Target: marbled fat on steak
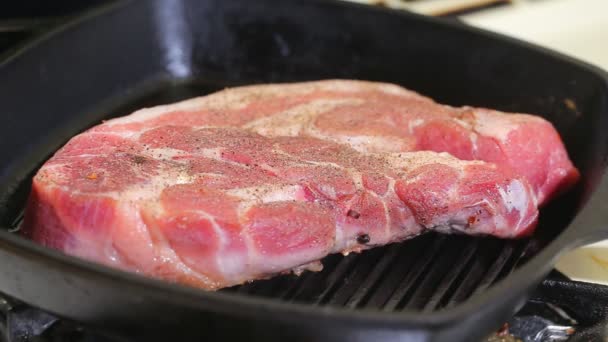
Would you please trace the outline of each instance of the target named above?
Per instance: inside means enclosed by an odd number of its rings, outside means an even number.
[[[553,126],[539,118],[522,114],[508,115],[484,109],[446,107],[395,85],[353,81],[322,81],[285,85],[265,85],[236,88],[171,105],[141,110],[131,115],[106,122],[73,138],[43,166],[35,177],[22,232],[34,240],[67,253],[131,271],[212,290],[292,270],[320,270],[319,260],[330,253],[358,251],[410,238],[429,230],[513,238],[532,232],[538,216],[537,206],[578,177]]]

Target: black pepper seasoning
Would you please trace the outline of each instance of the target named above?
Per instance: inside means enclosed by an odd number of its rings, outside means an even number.
[[[349,211],[348,209],[347,216],[348,216],[352,218],[357,219],[360,217],[360,213],[354,210],[350,209]]]
[[[357,242],[360,244],[366,244],[370,242],[370,238],[368,234],[359,234],[357,238]]]

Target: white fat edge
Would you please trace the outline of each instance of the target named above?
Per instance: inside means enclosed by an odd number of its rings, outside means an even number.
[[[430,229],[430,230],[448,234],[453,233],[456,231],[464,231],[465,227],[466,227],[465,218],[461,218],[457,217],[452,214],[447,213],[439,216],[435,216],[433,220],[425,225],[421,225],[426,229]],[[465,209],[477,206],[479,204],[474,204],[463,209]],[[478,203],[482,203],[482,201]]]
[[[505,190],[503,187],[497,185],[499,193],[508,211],[517,210],[521,212],[527,209],[528,205],[528,194],[524,186],[521,181],[517,179],[513,179],[507,185]]]
[[[342,80],[325,80],[321,81],[314,81],[266,84],[257,84],[232,88],[228,88],[201,98],[207,101],[204,105],[216,106],[219,108],[225,108],[230,105],[230,108],[245,107],[251,102],[249,99],[267,96],[299,96],[309,94],[316,91],[323,90],[338,90],[344,92],[356,92],[360,91],[360,85],[357,83],[365,83],[360,81]]]
[[[97,154],[85,153],[87,154],[82,153],[84,154],[66,155],[61,155],[57,158],[61,159],[65,159],[82,158],[89,158],[102,156],[106,156],[106,154]],[[58,159],[52,158],[53,163]],[[45,165],[45,169],[47,167],[46,163]],[[61,163],[64,164],[66,163]]]
[[[231,88],[227,88],[219,92],[208,95],[207,97],[215,96],[229,98],[232,96],[231,100],[242,99],[246,99],[250,97],[268,96],[277,95],[282,95],[286,94],[291,95],[298,95],[310,93],[322,87],[321,83],[328,81],[308,81],[306,82],[278,83],[264,84],[256,84]]]
[[[384,239],[381,243],[385,244],[389,242],[391,239],[391,235],[390,235],[392,224],[391,218],[388,210],[389,210],[388,206],[386,202],[383,198],[384,197],[378,196],[374,191],[370,191],[367,193],[379,199],[384,209],[385,221],[386,221],[384,229]],[[378,242],[371,242],[375,244]]]
[[[472,131],[471,133],[470,131],[469,138],[470,140],[472,145],[473,151],[472,151],[474,156],[478,155],[477,154],[478,148],[477,142],[478,138],[478,134],[476,132]]]
[[[258,168],[271,174],[276,175],[280,173],[280,168],[276,167],[273,167],[266,163],[259,163],[258,166]]]
[[[506,220],[503,215],[500,215],[501,211],[502,211],[499,203],[496,202],[487,198],[484,198],[479,201],[473,204],[466,207],[467,208],[475,208],[480,207],[489,213],[491,219],[491,223],[494,225],[493,229],[483,228],[478,229],[480,230],[485,230],[490,232],[499,227],[507,227]],[[482,222],[490,222],[490,219],[485,221],[479,221]],[[486,226],[489,224],[487,223],[484,225]]]
[[[229,150],[221,147],[217,147],[215,148],[207,148],[198,150],[192,153],[198,157],[203,157],[219,161],[225,163],[240,167],[245,169],[249,167],[240,163],[236,162],[223,158],[222,155],[224,151],[228,151]]]
[[[272,189],[264,194],[261,198],[262,202],[265,203],[284,201],[298,201],[303,200],[301,190],[302,192],[302,187],[298,185],[289,185],[284,187]]]
[[[287,84],[288,86],[292,86],[295,88],[306,88],[310,87],[308,93],[315,90],[336,91],[346,93],[359,93],[373,90],[380,91],[386,94],[399,96],[405,98],[409,98],[433,102],[431,99],[416,92],[395,84],[383,82],[377,82],[357,80],[333,79],[329,80],[306,82]]]
[[[426,227],[427,229],[431,229],[432,231],[437,232],[443,234],[450,234],[454,233],[455,230],[459,230],[457,228],[453,227],[451,226],[453,225],[445,224],[441,224],[431,227]]]
[[[346,168],[346,170],[351,177],[356,188],[359,189],[364,189],[362,177],[362,173],[361,172],[356,170],[357,169]]]
[[[387,191],[383,197],[387,199],[391,196],[393,196],[398,199],[400,200],[397,194],[396,195],[395,186],[397,181],[395,178],[391,177],[387,177],[389,180],[388,187]]]
[[[111,127],[116,124],[121,124],[143,122],[156,118],[168,113],[179,111],[190,111],[194,112],[201,109],[206,110],[236,110],[245,108],[252,101],[247,101],[248,97],[257,92],[252,89],[247,89],[255,87],[260,88],[265,86],[252,86],[248,87],[244,87],[230,88],[207,95],[188,99],[174,103],[145,108],[136,111],[129,115],[122,117],[109,120],[103,124]]]
[[[317,90],[330,91],[336,91],[346,93],[355,93],[375,88],[379,88],[377,87],[382,83],[365,81],[354,80],[334,79],[329,80],[317,81],[297,83],[293,83],[294,86],[299,87],[310,87],[310,92]]]
[[[334,244],[332,248],[331,253],[336,253],[340,252],[346,248],[347,246],[347,242],[345,238],[344,228],[342,224],[336,221],[335,233],[335,237]]]
[[[167,187],[175,185],[191,183],[190,182],[188,177],[182,174],[176,173],[169,175],[161,172],[159,174],[151,176],[147,176],[147,181],[144,183],[137,183],[118,191],[92,192],[84,192],[73,189],[70,185],[65,185],[61,186],[53,185],[61,189],[66,192],[76,195],[80,195],[111,198],[120,202],[138,202],[152,200],[160,197],[160,193]]]
[[[150,131],[154,130],[158,128],[169,126],[171,124],[158,124],[160,125],[151,126],[144,128],[146,129],[126,130],[121,128],[115,131],[110,130],[98,131],[87,132],[87,134],[104,134],[113,135],[132,140],[133,141],[138,141],[143,134]],[[196,126],[189,126],[192,130],[197,129],[196,130],[208,128],[221,128],[226,126],[218,125],[198,125]],[[112,125],[106,125],[111,129],[114,124]],[[121,122],[116,124],[122,124]]]
[[[484,207],[491,215],[489,220],[485,220],[478,222],[475,226],[475,232],[482,232],[491,233],[499,229],[504,229],[508,226],[503,215],[498,215],[499,211],[496,210],[496,204],[485,198],[481,200],[465,207],[464,210],[479,207]],[[426,228],[443,233],[452,233],[455,231],[467,232],[467,234],[472,233],[468,227],[466,222],[467,218],[465,217],[452,216],[448,214],[436,217],[433,221],[426,225]]]
[[[400,96],[403,97],[422,98],[426,99],[427,98],[415,92],[397,85],[388,83],[376,83],[378,89],[387,94]]]
[[[443,196],[447,197],[449,202],[453,202],[454,198],[458,197],[459,189],[458,183],[456,183],[449,187],[447,193]],[[462,168],[455,168],[457,169],[452,169],[457,171],[459,180],[463,178],[464,174],[464,172]]]
[[[321,137],[325,140],[331,140],[338,143],[347,145],[352,148],[360,152],[366,153],[375,152],[396,152],[409,149],[411,148],[404,139],[396,137],[373,136],[365,135],[333,135]]]
[[[478,109],[471,109],[475,119],[473,126],[474,131],[484,136],[492,137],[503,143],[506,142],[510,133],[518,128],[524,119],[517,116],[517,114],[513,115],[507,115],[495,111]],[[526,116],[527,117],[534,118],[531,116]]]
[[[118,124],[122,124],[144,122],[158,117],[171,112],[180,111],[190,111],[198,109],[204,104],[205,97],[197,97],[195,98],[189,99],[175,103],[140,109],[129,115],[109,120],[103,124],[107,126],[112,126]]]
[[[424,119],[420,118],[415,118],[417,119],[410,120],[408,123],[408,130],[409,134],[413,134],[415,129],[420,126],[426,122]]]
[[[408,211],[410,215],[407,218],[405,222],[400,222],[396,223],[399,229],[397,229],[398,232],[402,232],[402,236],[398,234],[392,237],[392,241],[399,241],[405,238],[413,237],[418,235],[425,230],[425,227],[417,222],[416,219],[409,208],[404,204],[404,208]],[[412,232],[415,228],[417,231]]]
[[[249,98],[253,94],[257,92],[245,87],[238,87],[236,88],[228,88],[208,95],[204,97],[199,98],[198,108],[203,107],[206,109],[215,110],[237,110],[245,108],[252,102]]]
[[[292,96],[305,95],[320,89],[327,90],[335,89],[330,84],[324,84],[332,81],[313,81],[308,82],[264,84],[244,86],[229,88],[210,94],[206,96],[184,101],[177,103],[182,105],[186,108],[177,108],[180,109],[196,109],[201,107],[218,110],[227,109],[235,110],[245,108],[253,102],[256,98],[268,96],[282,96],[287,95]]]
[[[391,93],[402,94],[409,91],[397,85],[388,83],[345,79],[327,79],[329,80],[297,82],[278,84],[272,84],[242,87],[243,88],[254,87],[268,92],[287,93],[295,93],[299,94],[322,90],[323,91],[335,91],[347,93],[355,93],[372,89],[379,89],[387,93]]]
[[[434,103],[433,99],[432,99],[417,92],[395,84],[389,83],[373,83],[377,85],[377,88],[387,94],[400,96],[404,98],[409,98]]]
[[[133,154],[140,154],[152,159],[159,160],[159,159],[166,160],[173,160],[173,157],[186,156],[191,154],[182,150],[170,148],[147,148],[142,151]],[[87,153],[74,155],[62,156],[60,158],[89,158],[93,157],[106,156],[111,157],[111,153],[124,154],[131,154],[128,152],[122,152],[114,151],[107,154],[95,154]],[[53,163],[48,166],[54,165]]]
[[[228,161],[223,159],[222,156],[223,148],[211,148],[201,149],[196,151],[196,155],[211,159],[228,162]]]
[[[243,128],[250,130],[263,136],[271,137],[274,136],[299,136],[305,129],[311,119],[306,113],[299,113],[299,115],[295,115],[290,118],[283,117],[284,113],[282,112],[268,117],[263,117],[252,121],[244,125]]]
[[[137,183],[119,192],[115,192],[118,198],[125,201],[153,203],[161,196],[163,190],[169,187],[176,185],[189,184],[193,182],[193,177],[187,173],[174,170],[161,170],[157,175],[148,176],[146,183]]]
[[[93,234],[93,236],[87,231],[80,233],[77,239],[78,244],[74,244],[80,249],[83,248],[87,249],[86,245],[90,243],[91,246],[90,251],[94,252],[99,251],[101,259],[93,259],[96,260],[105,260],[109,257],[112,262],[116,265],[122,266],[118,257],[116,256],[120,254],[114,245],[114,239],[113,241],[115,225],[111,225],[109,228],[110,232],[104,239],[100,239],[100,235]],[[78,225],[80,226],[84,226],[84,220],[91,216],[96,216],[99,209],[99,205],[88,205],[86,210],[88,215],[80,215]],[[130,216],[132,212],[123,208],[130,203],[123,203],[115,208],[114,213],[117,216]],[[137,235],[141,235],[143,233],[149,242],[149,233],[146,231],[142,231],[141,227],[137,225],[133,228],[130,224],[129,228],[137,230]],[[87,253],[84,249],[81,253]],[[130,222],[132,220],[126,219]]]
[[[323,161],[316,161],[306,160],[301,163],[294,163],[294,165],[299,166],[311,166],[309,165],[318,166],[326,166],[335,168],[340,169],[345,169],[345,167],[339,164],[333,162]]]
[[[223,229],[218,224],[215,219],[215,217],[202,210],[197,210],[196,213],[209,221],[211,224],[215,233],[217,234],[221,248],[219,249],[224,250],[228,244],[228,239]],[[218,252],[220,253],[216,253],[215,258],[216,264],[218,265],[218,269],[222,270],[222,276],[226,273],[233,273],[231,272],[225,272],[229,265],[230,264],[225,262],[223,257],[224,253]]]
[[[228,150],[223,148],[208,148],[204,149],[196,150],[195,155],[199,157],[203,157],[219,161],[220,162],[232,165],[244,169],[242,170],[249,169],[249,166],[233,161],[223,158],[222,155],[223,151]],[[275,170],[269,166],[265,164],[259,164],[259,167],[270,172],[274,172]]]
[[[131,169],[136,175],[140,176],[146,180],[146,184],[164,184],[173,185],[186,184],[191,183],[194,179],[193,175],[190,174],[173,166],[169,166],[161,164],[157,170],[158,174],[151,176],[142,172],[137,165],[133,164],[129,165]],[[170,161],[181,165],[183,163],[179,161]],[[136,183],[135,187],[136,186],[141,183]],[[160,160],[157,157],[156,160]]]
[[[319,115],[340,106],[344,104],[361,104],[363,100],[356,98],[343,98],[341,99],[318,99],[302,104],[281,112],[254,120],[243,126],[245,128],[265,136],[297,136],[310,129],[314,120]]]
[[[53,159],[44,164],[44,166],[38,171],[34,177],[36,177],[42,173],[50,172],[54,169],[60,169],[70,165],[69,160],[63,161],[58,161]],[[54,172],[52,174],[55,178],[58,175]],[[97,156],[95,155],[90,155],[93,156]]]
[[[190,183],[192,179],[188,174],[175,171],[173,175],[174,176],[168,177],[164,174],[167,170],[163,170],[161,165],[160,175],[153,176],[145,175],[147,185],[148,184],[155,184],[160,181],[164,184],[168,184],[167,181],[171,177],[170,185]],[[179,155],[183,151],[170,149],[149,149],[146,154],[147,157],[152,158],[156,160],[163,159],[171,160],[172,157]],[[47,171],[67,166],[70,163],[60,162],[52,162],[51,164],[45,165],[43,170]],[[116,198],[119,198],[123,192],[128,193],[131,189],[129,188],[119,192],[113,191],[99,193]],[[73,157],[79,158],[96,157],[100,155],[79,154]],[[139,174],[139,168],[135,165],[130,165],[130,167],[134,173]],[[53,172],[52,174],[54,178],[63,176],[63,172]],[[75,191],[66,187],[64,187],[66,191],[77,194],[82,193],[79,191]],[[133,188],[142,189],[140,182],[130,187]],[[105,173],[102,169],[101,174]]]
[[[502,215],[494,215],[493,218],[494,226],[494,230],[488,230],[488,232],[495,233],[505,229],[506,228],[512,231],[513,229],[514,228],[509,225],[508,225],[506,220],[504,216]],[[516,229],[519,230],[519,227]],[[520,222],[518,225],[519,226]]]
[[[182,156],[186,156],[190,155],[190,153],[182,150],[170,148],[148,148],[143,151],[146,156],[159,160],[157,159],[168,160],[173,160],[173,158]]]
[[[318,186],[320,191],[329,198],[333,200],[337,199],[337,195],[334,187],[330,185],[324,184],[319,184],[321,185],[316,185]]]
[[[312,85],[316,85],[320,89],[330,91],[337,91],[347,93],[354,93],[363,92],[371,90],[378,90],[390,95],[395,95],[403,97],[408,97],[424,99],[429,99],[415,92],[395,84],[383,82],[378,82],[355,80],[332,79],[334,80],[329,80],[313,82],[307,82]],[[306,82],[300,84],[306,84]]]
[[[291,270],[292,273],[298,276],[299,276],[306,270],[314,272],[318,272],[323,270],[323,264],[318,260],[294,267]]]
[[[289,201],[298,201],[302,200],[301,194],[302,186],[289,184],[284,186],[276,185],[264,185],[249,187],[231,189],[226,191],[228,195],[240,198],[243,202],[266,203]],[[247,207],[252,204],[247,203]]]
[[[474,209],[475,211],[480,207],[482,208],[490,214],[491,220],[478,221],[481,223],[476,223],[475,228],[480,231],[486,231],[490,232],[494,230],[501,221],[504,227],[505,220],[501,215],[497,215],[499,212],[496,207],[498,205],[494,202],[487,199],[489,198],[483,198],[475,203],[474,203],[463,208],[466,214],[466,209]],[[465,217],[460,217],[458,222],[454,217],[448,224],[455,229],[458,229],[463,231],[466,229],[468,222],[468,213]],[[491,229],[486,228],[487,224],[494,225]]]
[[[324,90],[333,91],[345,92],[350,93],[360,92],[362,90],[368,89],[367,86],[375,84],[371,82],[361,81],[346,80],[342,80],[336,79],[338,80],[332,80],[322,81],[319,83],[319,87]]]
[[[535,196],[527,191],[522,181],[517,179],[513,179],[508,185],[507,183],[506,189],[497,185],[498,191],[505,206],[509,212],[516,210],[520,214],[518,222],[516,227],[519,227],[523,220],[528,209],[530,196],[532,196],[533,204],[537,205],[536,204]]]
[[[212,148],[197,149],[196,151],[190,152],[177,149],[167,148],[151,148],[144,151],[151,157],[158,160],[159,159],[168,160],[174,162],[180,162],[180,158],[174,159],[176,157],[186,157],[191,156],[202,157],[215,160],[245,168],[247,167],[240,163],[235,162],[227,159],[222,158],[222,154],[225,149],[220,147],[216,147]]]
[[[322,161],[304,160],[299,161],[301,162],[295,161],[292,164],[295,166],[312,166],[310,165],[319,166],[327,166],[336,168],[340,169],[344,169],[344,166],[341,165],[333,162]],[[273,148],[273,153],[286,156],[289,157],[293,157],[293,156],[286,152],[280,149],[275,148],[274,150]],[[269,166],[267,166],[267,170],[275,170]],[[262,164],[262,166],[263,166],[267,164]]]
[[[130,223],[128,229],[131,235],[134,233],[140,236],[137,240],[145,239],[145,248],[148,249],[144,253],[153,255],[152,259],[144,257],[145,268],[141,269],[145,272],[154,269],[154,264],[158,262],[159,255],[162,255],[164,248],[153,243],[152,235],[154,232],[154,227],[150,227],[146,225],[141,215],[142,206],[133,201],[121,201],[118,210],[118,216],[129,217],[126,221]],[[135,257],[134,261],[143,266],[139,257]],[[124,252],[132,251],[135,246],[121,246],[130,248]],[[114,246],[114,241],[112,241],[112,247],[116,252],[117,250]],[[126,222],[123,218],[122,222]],[[151,263],[153,267],[149,267]],[[128,254],[128,259],[131,259]],[[155,234],[156,237],[159,234]],[[118,254],[122,254],[119,251]]]
[[[140,109],[134,112],[129,115],[109,120],[104,123],[105,126],[111,126],[119,124],[135,123],[144,122],[161,116],[168,113],[179,111],[195,111],[203,109],[241,109],[247,106],[249,102],[243,100],[247,94],[236,87],[233,92],[232,89],[221,91],[205,96],[196,97],[173,103]]]
[[[566,161],[570,161],[567,155],[564,156],[564,149],[553,149],[550,154],[549,158],[548,163],[551,167],[550,174],[557,175],[561,178],[561,177],[565,177],[568,173],[569,169],[562,167],[557,167],[554,165],[558,165],[565,160]]]
[[[235,102],[248,102],[240,100],[246,100],[251,97],[276,95],[279,96],[288,95],[292,96],[305,95],[317,91],[338,91],[348,93],[355,93],[375,87],[380,87],[387,85],[395,87],[399,86],[384,83],[364,81],[335,79],[328,80],[265,84],[257,84],[226,89],[209,95],[203,98],[216,97],[222,101],[222,105]]]
[[[167,113],[177,111],[195,111],[202,108],[207,109],[242,109],[251,103],[250,96],[258,94],[262,95],[305,94],[318,90],[349,92],[353,93],[375,87],[387,93],[426,98],[414,92],[393,84],[350,80],[326,80],[319,81],[277,84],[256,85],[228,88],[206,96],[197,97],[174,103],[141,109],[127,116],[108,120],[104,125],[111,126],[117,124],[143,122],[160,116]]]
[[[114,250],[108,255],[107,249],[101,250],[100,251],[98,238],[96,239],[80,236],[77,238],[78,242],[73,244],[64,246],[64,253],[78,257],[86,260],[90,260],[121,269],[126,270],[128,269],[121,260],[121,258],[115,255],[119,253]],[[137,269],[131,271],[137,272]]]
[[[454,157],[450,154],[445,152],[421,151],[417,151],[413,152],[407,152],[378,154],[381,158],[385,158],[393,167],[400,167],[406,170],[411,170],[429,164],[441,164],[449,166],[457,170],[461,169],[467,165],[489,165],[486,162],[473,160],[469,161],[461,160]]]
[[[81,134],[90,135],[111,135],[127,139],[136,140],[140,137],[143,132],[141,131],[132,131],[126,130],[108,131],[104,130],[100,131],[96,130],[90,130],[83,133]],[[111,121],[121,119],[119,118],[108,121],[107,123],[101,124],[104,126]]]
[[[468,122],[464,120],[455,117],[451,119],[453,122],[459,125],[467,130],[471,130],[473,128],[471,124]]]

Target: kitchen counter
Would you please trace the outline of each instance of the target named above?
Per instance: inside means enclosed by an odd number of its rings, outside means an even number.
[[[608,70],[608,49],[605,45],[608,41],[608,1],[602,0],[544,0],[526,1],[513,1],[513,5],[499,7],[461,16],[464,21],[472,25],[498,32],[535,43],[575,57],[604,68]]]

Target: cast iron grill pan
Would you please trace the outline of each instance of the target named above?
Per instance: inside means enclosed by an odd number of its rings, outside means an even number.
[[[608,156],[608,89],[604,72],[547,51],[457,24],[386,10],[322,0],[199,1],[191,0],[130,1],[108,8],[39,41],[0,65],[0,225],[10,231],[17,228],[34,172],[71,137],[106,118],[128,114],[139,108],[202,95],[227,86],[334,78],[354,78],[398,83],[448,104],[485,106],[501,110],[538,113],[552,122],[563,137],[572,159],[584,176],[576,188],[542,210],[537,231],[530,239],[514,241],[428,234],[409,241],[343,257],[336,254],[325,258],[323,272],[280,276],[213,293],[173,285],[113,270],[49,250],[0,230],[0,290],[24,302],[120,336],[147,340],[251,338],[286,341],[337,340],[363,340],[468,341],[485,336],[516,312],[562,250],[608,235],[608,181],[603,177]]]
[[[224,291],[309,304],[341,306],[349,309],[368,308],[390,312],[403,310],[432,311],[461,302],[477,292],[481,291],[510,272],[517,264],[525,248],[525,241],[518,243],[507,243],[489,240],[438,236],[429,234],[414,241],[371,250],[362,254],[352,254],[345,257],[338,255],[331,255],[323,260],[325,271],[318,273],[306,273],[301,276],[286,276],[254,282]]]
[[[544,210],[539,229],[547,234],[537,233],[534,237],[517,240],[504,240],[488,237],[477,237],[428,233],[407,241],[347,255],[334,254],[323,259],[324,270],[320,272],[305,272],[299,276],[294,274],[278,275],[269,279],[256,281],[222,290],[223,292],[319,306],[328,305],[350,309],[364,308],[392,312],[405,310],[430,312],[454,305],[487,288],[510,273],[551,236],[551,222],[545,222],[545,218],[560,216],[559,208]],[[165,84],[161,89],[138,95],[124,103],[117,106],[107,118],[128,114],[133,110],[203,95],[222,88],[222,85],[191,82],[184,84]],[[12,196],[11,203],[24,203],[29,193],[31,177],[27,177]],[[18,233],[23,217],[23,205],[9,217],[11,232]],[[568,197],[558,199],[552,207],[567,206]]]

